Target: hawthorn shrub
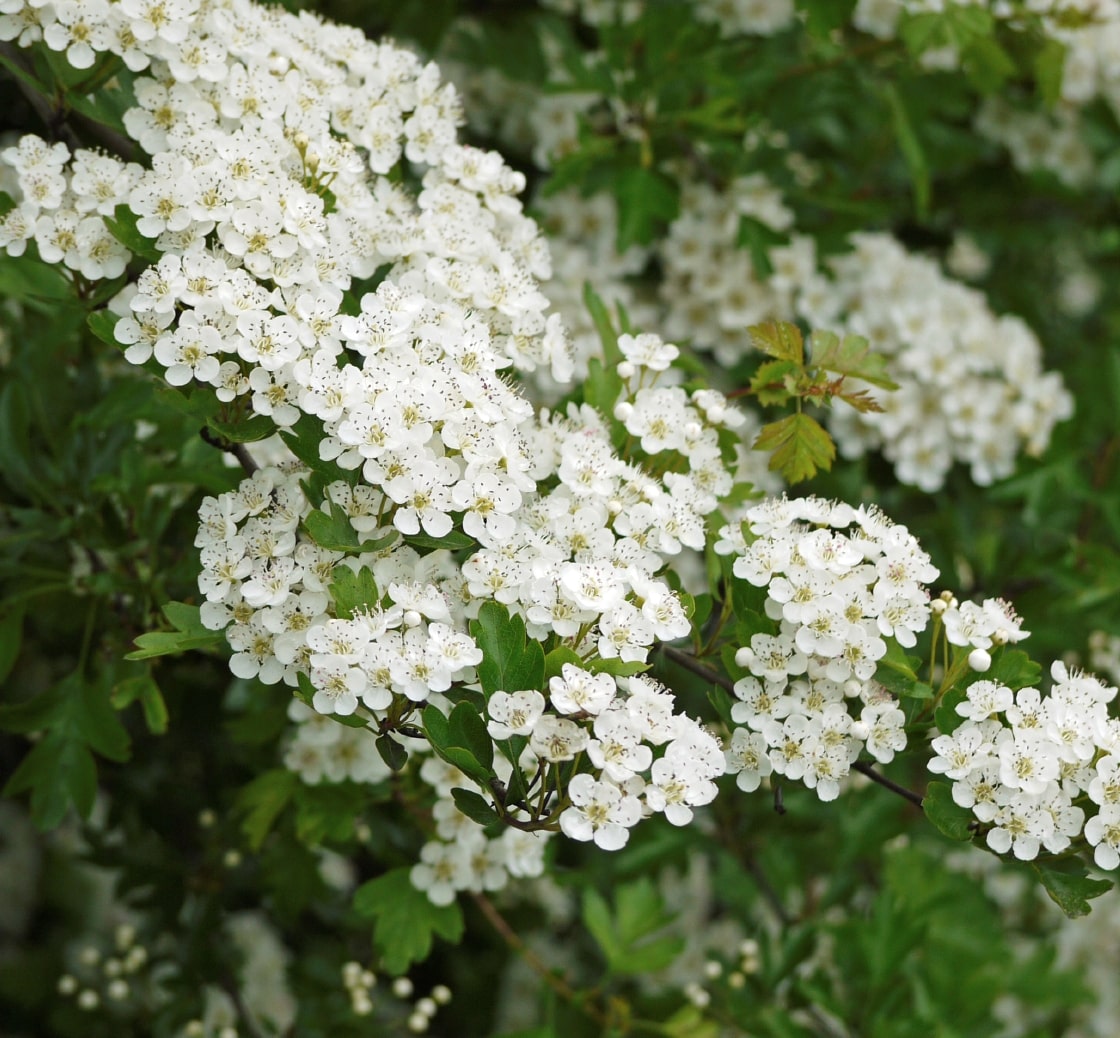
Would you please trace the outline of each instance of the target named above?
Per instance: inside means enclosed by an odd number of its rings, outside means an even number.
[[[1120,219],[1120,8],[1114,3],[934,3],[923,0],[572,0],[263,5],[252,0],[0,0],[0,287],[0,465],[3,814],[0,1003],[11,1035],[333,1036],[426,1033],[459,1036],[1113,1036],[1118,1025],[1120,786],[1117,431]]]

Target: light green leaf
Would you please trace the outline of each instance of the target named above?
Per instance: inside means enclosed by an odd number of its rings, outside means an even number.
[[[835,457],[835,446],[830,436],[814,419],[803,413],[795,413],[775,422],[763,426],[753,444],[753,449],[773,452],[768,466],[770,470],[779,472],[787,482],[794,484],[810,478],[820,469],[829,470]]]
[[[801,331],[796,325],[789,322],[780,322],[770,321],[749,327],[748,331],[753,347],[779,360],[791,362],[799,367],[804,365],[804,346]]]
[[[462,915],[457,902],[444,906],[434,905],[424,892],[417,890],[409,880],[409,868],[401,867],[365,883],[354,894],[353,909],[360,917],[374,920],[374,942],[382,958],[382,965],[389,974],[398,975],[404,973],[412,963],[423,961],[431,951],[433,935],[456,944],[462,937],[464,926]]]
[[[841,375],[858,379],[881,388],[893,390],[898,388],[898,384],[890,378],[886,371],[887,357],[873,353],[867,340],[859,335],[847,335],[842,340],[836,334],[826,331],[815,331],[810,335],[811,355],[810,364]]]

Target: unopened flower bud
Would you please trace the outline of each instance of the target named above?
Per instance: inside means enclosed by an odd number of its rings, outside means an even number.
[[[443,984],[434,986],[431,992],[431,998],[439,1005],[446,1005],[451,1001],[452,993],[449,987]]]
[[[428,1031],[429,1019],[421,1013],[414,1013],[408,1017],[407,1026],[411,1032],[419,1034]]]
[[[747,669],[757,656],[749,646],[745,646],[737,650],[734,657],[736,665]]]
[[[695,440],[702,434],[702,426],[697,421],[690,421],[685,424],[684,431],[685,438],[688,440]]]
[[[613,411],[614,417],[619,421],[624,423],[629,419],[633,412],[634,408],[630,402],[623,400],[616,405]]]
[[[415,1005],[416,1012],[420,1013],[429,1018],[429,1019],[435,1016],[438,1007],[433,999],[429,997],[425,997],[418,1000]]]
[[[116,979],[111,981],[107,988],[107,993],[109,997],[115,1001],[122,1001],[128,997],[130,991],[129,986],[123,979]]]
[[[87,1011],[91,1011],[97,1008],[100,1002],[100,999],[97,992],[91,989],[85,989],[78,994],[77,1003],[80,1009]]]
[[[242,855],[237,849],[228,849],[223,856],[223,863],[227,868],[232,869],[238,867],[242,861]]]
[[[985,673],[991,666],[992,661],[990,655],[986,650],[977,648],[968,655],[968,662],[970,669],[979,673]]]
[[[720,404],[716,404],[707,409],[706,415],[710,422],[714,424],[718,424],[723,422],[727,413],[726,408]]]
[[[993,645],[1000,646],[1006,645],[1010,639],[1010,634],[1005,628],[1000,628],[995,631],[992,636]]]
[[[853,698],[859,695],[863,688],[863,683],[856,679],[851,678],[844,682],[843,691],[846,697]]]
[[[59,979],[57,983],[57,989],[60,994],[68,996],[73,994],[77,991],[78,985],[76,978],[68,974],[64,974]]]
[[[939,598],[931,601],[930,605],[930,609],[934,616],[941,616],[949,606],[943,599]]]
[[[636,369],[633,363],[626,361],[618,363],[616,371],[620,378],[627,379],[631,378],[635,373]]]
[[[402,619],[404,626],[409,627],[417,627],[421,622],[422,618],[419,612],[410,608],[404,612]]]
[[[414,989],[412,981],[407,977],[402,976],[395,979],[392,985],[392,991],[395,996],[399,998],[407,998],[411,996]]]

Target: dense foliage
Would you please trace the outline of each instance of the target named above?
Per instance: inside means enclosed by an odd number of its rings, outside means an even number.
[[[1120,311],[1120,7],[1114,3],[936,3],[929,0],[513,0],[262,5],[249,0],[0,0],[0,537],[0,763],[0,1015],[14,1036],[448,1035],[1113,1036],[1119,1028],[1120,902],[1111,887],[1120,859],[1120,496],[1116,474]]]

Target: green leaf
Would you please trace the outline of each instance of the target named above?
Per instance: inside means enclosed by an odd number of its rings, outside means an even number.
[[[477,792],[457,787],[452,789],[452,797],[458,810],[472,820],[485,827],[500,821],[500,817],[493,805]]]
[[[811,478],[820,469],[829,470],[835,457],[835,446],[829,434],[811,417],[803,413],[794,413],[776,422],[765,424],[752,444],[754,450],[773,451],[768,468],[781,474],[786,481],[792,484]]]
[[[329,503],[329,512],[318,509],[312,510],[303,520],[304,528],[313,541],[319,546],[327,550],[353,554],[379,551],[388,546],[396,540],[398,532],[392,529],[384,536],[370,540],[361,540],[358,533],[352,525],[344,508],[335,501]]]
[[[487,730],[486,722],[471,703],[463,700],[454,707],[448,719],[449,746],[465,748],[488,772],[493,764],[493,742]]]
[[[228,422],[215,417],[208,418],[208,427],[221,439],[231,444],[259,442],[277,433],[277,426],[271,418],[263,415],[249,415]]]
[[[412,534],[404,535],[403,539],[405,543],[413,547],[424,549],[429,551],[440,550],[456,551],[466,549],[472,549],[477,547],[477,542],[470,536],[460,531],[454,529],[447,534],[439,538],[433,537],[423,532]]]
[[[294,791],[296,806],[296,836],[306,846],[313,847],[328,841],[345,842],[353,838],[356,818],[366,805],[368,798],[368,788],[352,782],[326,783],[310,786],[297,782]]]
[[[542,687],[553,677],[561,677],[563,665],[568,664],[583,668],[584,664],[580,656],[573,650],[566,646],[558,646],[549,652],[544,658],[544,671]]]
[[[134,254],[154,264],[159,262],[162,256],[153,239],[147,238],[138,231],[138,216],[125,204],[116,205],[114,217],[103,216],[103,219],[111,234]]]
[[[761,281],[771,276],[774,270],[769,254],[771,248],[789,243],[789,234],[777,231],[754,217],[744,215],[740,217],[737,238],[737,247],[747,249],[750,253],[755,276]]]
[[[660,896],[650,878],[643,877],[616,888],[613,914],[604,899],[591,887],[585,888],[582,906],[583,922],[603,952],[610,972],[623,975],[634,975],[664,968],[683,951],[684,937],[656,936],[656,932],[665,928],[674,918],[666,913]]]
[[[748,331],[753,347],[779,360],[788,361],[800,367],[804,365],[804,346],[801,330],[793,323],[771,321],[749,327]]]
[[[914,196],[916,213],[920,222],[928,217],[930,205],[931,183],[929,168],[922,145],[918,137],[908,111],[896,86],[888,82],[883,89],[896,139],[910,174]]]
[[[456,735],[452,734],[450,721],[436,706],[430,705],[424,709],[422,716],[425,734],[437,755],[460,770],[481,788],[488,789],[494,776],[464,743],[469,737],[461,730]],[[490,746],[490,757],[492,762],[493,745],[491,741]],[[460,727],[465,726],[465,720],[460,719]],[[469,704],[460,704],[472,710]]]
[[[360,917],[374,920],[374,942],[382,958],[382,965],[388,973],[395,975],[403,974],[412,963],[423,961],[430,952],[434,935],[453,943],[459,942],[464,928],[462,915],[457,902],[444,906],[434,905],[424,892],[417,890],[409,880],[409,868],[401,867],[365,883],[354,894],[353,909]]]
[[[598,658],[586,662],[583,667],[590,672],[595,674],[602,673],[609,674],[615,677],[627,677],[646,672],[652,664],[642,661],[625,661],[619,658]]]
[[[997,41],[994,37],[986,36],[974,39],[963,51],[961,57],[961,64],[969,80],[981,94],[994,94],[1006,85],[1008,81],[1018,75],[1019,69],[1011,56]]]
[[[18,658],[22,639],[25,604],[21,603],[6,603],[0,606],[0,682],[4,681],[11,672]]]
[[[31,819],[41,831],[53,828],[61,822],[72,804],[82,817],[88,818],[92,810],[97,788],[96,768],[93,756],[81,740],[63,731],[52,731],[32,747],[3,788],[5,796],[30,791]]]
[[[74,287],[61,266],[50,265],[26,254],[20,257],[0,255],[0,297],[17,301],[56,304],[62,302],[71,302],[75,297]]]
[[[815,331],[810,335],[811,355],[810,364],[838,374],[858,379],[881,388],[895,390],[899,385],[886,374],[887,358],[871,352],[868,341],[863,336],[847,335],[841,340],[836,334],[826,331]]]
[[[971,827],[974,821],[971,812],[955,803],[952,798],[951,784],[935,781],[929,784],[922,802],[923,809],[930,822],[941,832],[952,840],[963,841],[971,839]]]
[[[372,571],[367,567],[362,567],[356,572],[347,565],[337,565],[333,571],[329,590],[334,603],[337,617],[350,620],[357,611],[376,606],[379,602],[381,597]]]
[[[394,739],[387,732],[377,737],[375,744],[380,755],[391,771],[398,772],[402,770],[408,761],[408,753],[405,747]]]
[[[611,415],[623,388],[623,384],[613,365],[604,366],[598,357],[592,357],[588,362],[588,374],[583,384],[583,397],[586,402],[597,409],[602,415]]]
[[[791,360],[775,360],[762,363],[750,380],[750,388],[761,406],[772,406],[785,404],[796,392],[797,378],[804,370],[800,364]]]
[[[1056,38],[1046,36],[1034,57],[1033,65],[1037,88],[1044,105],[1049,109],[1054,108],[1061,99],[1061,89],[1068,46]]]
[[[617,175],[614,187],[618,206],[618,228],[617,247],[620,254],[632,245],[649,245],[656,231],[673,221],[679,213],[679,189],[676,181],[651,168],[627,164]]]
[[[539,689],[543,685],[544,671],[543,650],[538,642],[528,643],[524,622],[520,616],[512,614],[500,603],[488,601],[481,606],[478,617],[470,622],[470,631],[484,657],[478,668],[479,681],[487,697],[500,690],[512,692],[524,689]]]
[[[979,679],[998,681],[1015,691],[1028,686],[1037,686],[1042,680],[1042,666],[1033,660],[1023,651],[1005,646],[992,651],[992,664],[988,671],[978,675]]]
[[[1101,896],[1113,888],[1113,881],[1089,878],[1084,864],[1078,860],[1067,859],[1059,864],[1050,865],[1032,861],[1031,866],[1039,878],[1051,899],[1060,907],[1067,917],[1074,918],[1087,915],[1091,912],[1090,900]]]
[[[238,792],[233,811],[244,816],[240,828],[252,850],[259,851],[279,815],[291,800],[299,783],[298,775],[285,768],[276,768],[263,773]]]
[[[994,22],[991,13],[984,7],[978,5],[950,3],[941,11],[912,14],[904,13],[899,25],[899,35],[913,55],[918,56],[928,50],[950,47],[962,51],[976,39],[992,34]]]
[[[590,282],[585,282],[583,299],[600,339],[603,349],[603,356],[607,366],[612,368],[623,361],[624,357],[618,346],[618,334],[615,329],[606,306],[592,288]]]
[[[934,695],[932,688],[920,681],[916,672],[922,661],[919,657],[905,655],[905,650],[892,638],[886,639],[887,652],[878,663],[874,678],[896,696],[917,699],[930,699]]]
[[[92,312],[87,318],[87,326],[96,338],[117,350],[125,348],[116,340],[114,331],[116,324],[121,319],[107,309],[102,309]]]
[[[965,719],[956,711],[956,707],[967,699],[967,693],[964,688],[954,687],[947,690],[942,696],[935,710],[935,723],[939,731],[944,734],[950,734],[956,730]]]
[[[176,630],[171,631],[151,632],[139,636],[134,640],[139,649],[125,655],[125,660],[139,660],[215,646],[225,641],[221,631],[210,631],[201,624],[199,607],[170,601],[163,608],[163,612]]]

